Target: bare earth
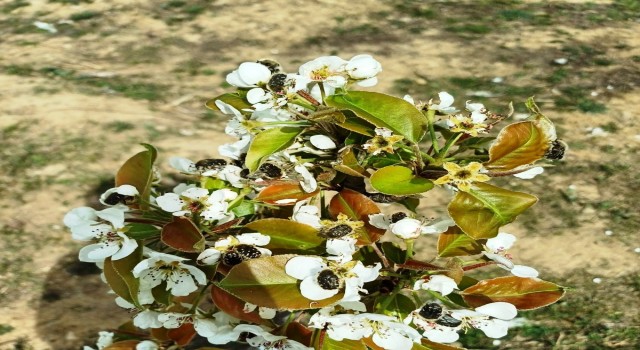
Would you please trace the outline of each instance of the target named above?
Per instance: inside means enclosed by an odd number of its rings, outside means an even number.
[[[541,204],[504,230],[520,237],[514,255],[519,263],[537,267],[544,278],[576,288],[567,299],[596,288],[626,295],[624,302],[610,306],[630,320],[638,316],[638,290],[616,286],[618,279],[639,273],[639,208],[634,199],[640,189],[637,154],[640,149],[640,62],[640,18],[597,22],[553,21],[547,25],[507,20],[484,33],[457,31],[443,18],[460,15],[466,6],[434,6],[435,15],[419,17],[413,9],[429,9],[417,1],[250,1],[246,0],[192,1],[204,8],[188,11],[179,2],[142,0],[66,1],[34,0],[9,11],[9,6],[20,1],[0,1],[0,153],[0,307],[0,349],[18,349],[18,343],[37,349],[77,349],[95,339],[96,331],[115,327],[129,316],[114,305],[96,271],[75,261],[80,244],[73,242],[60,221],[71,208],[96,203],[96,198],[123,161],[141,149],[138,142],[154,143],[160,150],[159,163],[165,174],[170,174],[166,161],[171,155],[198,159],[215,156],[218,145],[231,140],[221,132],[223,121],[203,108],[205,100],[225,92],[224,75],[242,62],[271,56],[293,72],[302,63],[321,55],[336,54],[346,59],[358,53],[371,53],[384,65],[377,90],[399,95],[407,91],[422,101],[434,97],[449,77],[503,78],[489,97],[477,97],[487,86],[456,85],[458,103],[470,98],[503,112],[511,99],[519,105],[525,98],[514,99],[507,86],[538,87],[534,92],[547,115],[557,122],[560,136],[572,147],[565,161],[529,183],[514,182],[517,188],[541,196]],[[569,93],[562,89],[573,84],[585,92],[585,96],[569,101],[596,101],[607,108],[600,112],[559,105],[558,99]],[[31,25],[36,20],[54,24],[59,32],[51,33]],[[567,72],[559,81],[547,78],[562,69]],[[610,1],[599,1],[593,11],[598,14]],[[634,345],[627,340],[609,346],[623,348]],[[565,49],[584,46],[597,50],[586,52]],[[589,63],[596,55],[611,64]],[[570,58],[565,68],[552,60]],[[536,9],[545,8],[538,2],[526,2]],[[601,126],[606,135],[588,129]],[[595,277],[603,279],[599,286],[590,281]],[[413,79],[401,86],[400,78]],[[557,347],[570,346],[558,339]],[[438,207],[427,198],[428,208]],[[434,193],[434,200],[447,195]]]

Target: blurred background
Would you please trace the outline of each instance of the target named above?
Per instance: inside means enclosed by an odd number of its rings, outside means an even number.
[[[97,195],[112,184],[114,173],[122,162],[142,148],[137,143],[148,142],[160,148],[160,168],[168,173],[167,159],[173,155],[197,159],[215,157],[217,145],[230,140],[221,132],[225,120],[202,106],[206,100],[229,90],[224,76],[244,61],[272,57],[293,73],[300,64],[322,55],[338,55],[346,59],[361,53],[371,53],[384,67],[375,90],[426,101],[444,90],[453,94],[461,106],[466,99],[481,102],[494,112],[506,112],[512,100],[517,114],[525,111],[523,100],[534,95],[543,112],[553,120],[570,149],[566,159],[533,180],[502,184],[540,196],[540,202],[504,230],[519,236],[514,255],[518,263],[537,267],[542,278],[573,288],[560,303],[544,309],[520,313],[527,321],[496,343],[472,332],[460,344],[475,349],[640,349],[640,215],[637,197],[640,192],[640,4],[639,0],[583,1],[427,1],[393,0],[376,1],[298,0],[0,0],[0,297],[0,349],[77,349],[95,342],[97,331],[115,327],[130,316],[114,305],[95,268],[77,262],[78,245],[61,224],[63,215],[74,206],[97,205]]]

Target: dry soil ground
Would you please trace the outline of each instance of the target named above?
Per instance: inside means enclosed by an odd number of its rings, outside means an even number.
[[[541,202],[507,229],[520,237],[515,254],[519,262],[537,267],[545,278],[574,288],[562,302],[550,308],[523,314],[530,321],[498,345],[470,336],[464,345],[474,348],[532,349],[632,349],[640,347],[639,207],[636,198],[640,190],[640,85],[640,3],[636,0],[602,1],[466,1],[206,0],[0,0],[0,286],[0,349],[79,349],[82,344],[92,344],[98,330],[114,327],[129,316],[116,308],[94,269],[76,262],[78,246],[61,225],[62,215],[73,207],[96,203],[96,194],[109,185],[117,166],[140,148],[137,143],[146,141],[159,147],[164,171],[167,157],[179,155],[197,159],[214,156],[217,145],[228,140],[221,131],[221,118],[202,107],[205,100],[226,91],[224,76],[240,62],[271,56],[293,72],[301,63],[321,55],[334,54],[347,58],[360,53],[372,53],[384,65],[378,90],[400,95],[408,93],[423,101],[446,89],[462,101],[474,98],[499,111],[511,100],[522,113],[524,99],[533,94],[571,148],[566,160],[533,181],[512,185],[540,196]],[[35,27],[36,20],[52,26],[47,29]]]

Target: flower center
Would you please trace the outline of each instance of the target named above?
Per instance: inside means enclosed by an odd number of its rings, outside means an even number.
[[[317,281],[320,287],[326,290],[332,290],[340,288],[340,278],[332,271],[328,269],[325,269],[318,274]]]
[[[465,180],[470,178],[472,177],[472,173],[470,171],[466,170],[461,170],[457,172],[456,171],[455,177],[461,180]]]
[[[324,235],[330,238],[338,238],[343,237],[353,232],[353,228],[350,226],[346,224],[340,224],[324,231]]]

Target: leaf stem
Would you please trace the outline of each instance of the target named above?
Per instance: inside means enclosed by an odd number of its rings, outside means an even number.
[[[428,110],[426,114],[426,117],[428,121],[428,125],[430,137],[432,142],[432,146],[436,154],[440,154],[439,149],[437,138],[434,127],[435,119],[435,110]]]
[[[407,248],[406,255],[407,259],[409,259],[413,257],[414,251],[413,252],[414,244],[414,240],[412,239],[406,239],[405,242]]]
[[[438,153],[438,157],[441,161],[442,160],[447,156],[449,150],[460,138],[465,133],[459,133],[454,137],[450,138],[446,143],[442,150]]]
[[[391,269],[391,265],[389,262],[389,261],[384,254],[377,246],[374,241],[374,243],[370,244],[370,245],[374,251],[380,258],[383,264],[386,269]]]

